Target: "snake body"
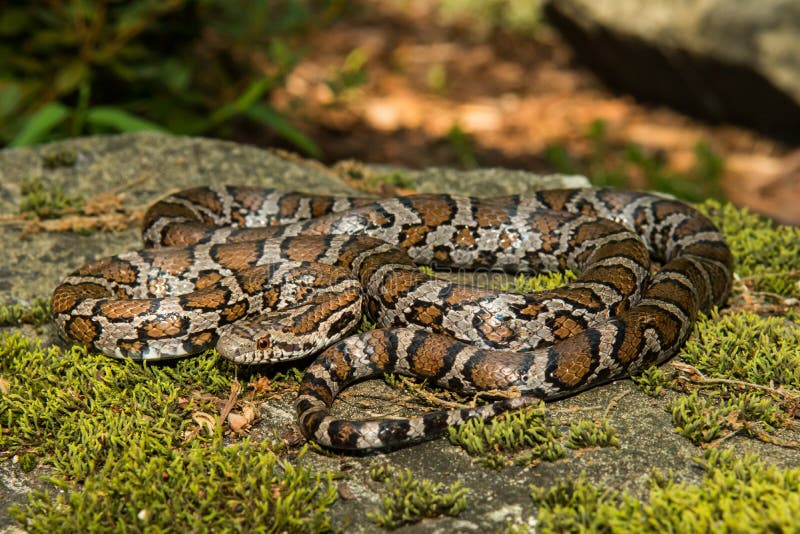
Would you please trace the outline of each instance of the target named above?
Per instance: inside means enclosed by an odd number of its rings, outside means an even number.
[[[302,357],[335,342],[307,369],[297,402],[298,420],[305,435],[325,446],[347,449],[394,447],[432,437],[448,426],[525,405],[533,399],[554,399],[612,380],[671,357],[687,339],[697,312],[725,301],[731,282],[732,257],[723,237],[705,217],[683,203],[643,193],[589,189],[543,191],[532,195],[482,199],[445,195],[421,195],[377,200],[328,197],[233,186],[196,188],[172,195],[152,206],[145,217],[145,243],[162,247],[106,258],[75,271],[53,292],[52,311],[61,334],[116,357],[161,358],[196,353],[216,344],[222,355],[241,363],[260,363]],[[474,409],[431,413],[412,419],[346,421],[333,418],[328,411],[337,393],[351,382],[390,371],[418,376],[442,386],[466,392],[513,388],[523,395]],[[417,263],[448,269],[531,271],[571,269],[581,272],[578,280],[565,288],[536,294],[502,293],[432,278],[419,272]],[[345,338],[359,321],[363,307],[381,328]],[[662,265],[651,275],[650,256]]]

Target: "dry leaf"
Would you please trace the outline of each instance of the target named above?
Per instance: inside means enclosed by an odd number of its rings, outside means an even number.
[[[337,487],[338,495],[344,500],[354,500],[357,498],[350,489],[346,482],[340,482]]]
[[[203,412],[193,412],[192,419],[201,427],[207,430],[209,435],[213,435],[215,431],[217,424],[217,420],[213,415]]]
[[[228,414],[227,419],[230,429],[237,433],[242,432],[245,427],[249,425],[250,421],[244,416],[234,412]]]

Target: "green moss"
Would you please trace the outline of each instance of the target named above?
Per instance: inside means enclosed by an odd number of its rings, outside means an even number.
[[[41,154],[42,161],[45,167],[50,169],[62,167],[71,167],[76,164],[78,155],[76,151],[64,148],[56,149],[50,149]]]
[[[759,385],[780,385],[794,389],[800,389],[800,324],[787,317],[762,317],[752,312],[735,312],[721,315],[714,309],[709,317],[701,316],[696,325],[695,334],[687,343],[681,354],[681,359],[708,377],[738,380]]]
[[[643,371],[640,375],[636,375],[631,377],[641,391],[652,397],[661,397],[666,393],[665,388],[670,384],[670,379],[662,369],[656,366],[651,366]]]
[[[192,416],[199,412],[216,413],[213,400],[188,399],[191,385],[203,383],[207,391],[229,391],[231,386],[227,364],[210,355],[183,361],[174,366],[142,366],[130,361],[118,362],[76,346],[64,351],[56,347],[42,348],[39,343],[16,334],[0,337],[0,368],[8,394],[0,397],[0,449],[7,455],[33,451],[65,476],[80,480],[102,467],[108,457],[118,455],[135,444],[149,454],[162,454],[176,447],[184,446],[193,439],[206,440]]]
[[[532,487],[532,497],[539,510],[537,530],[544,533],[589,531],[594,532],[717,532],[790,532],[796,529],[796,518],[800,516],[800,469],[783,470],[768,466],[752,455],[739,459],[730,451],[710,449],[699,462],[706,472],[699,485],[679,484],[657,473],[653,474],[648,494],[644,502],[626,493],[603,490],[586,482],[584,478],[562,482],[552,488],[544,489]]]
[[[393,171],[395,172],[382,173],[371,175],[368,180],[370,185],[373,186],[380,184],[385,184],[393,187],[407,189],[412,189],[415,185],[414,180],[404,172],[398,171]]]
[[[37,297],[32,301],[30,306],[23,306],[15,304],[6,306],[0,306],[0,327],[14,326],[18,326],[22,324],[32,324],[38,326],[48,323],[51,319],[50,306],[50,299],[42,297]]]
[[[51,219],[60,217],[66,214],[78,211],[83,202],[80,198],[66,195],[58,184],[46,184],[39,178],[24,179],[20,184],[20,193],[21,197],[19,210],[20,214],[31,214],[43,219]]]
[[[394,472],[394,470],[391,466],[387,464],[374,463],[370,465],[369,472],[370,477],[373,481],[380,482],[385,482],[389,480]]]
[[[568,479],[560,481],[554,486],[546,489],[531,486],[531,497],[539,510],[537,532],[566,532],[599,531],[602,524],[603,518],[598,514],[607,506],[612,506],[618,501],[618,493],[610,490],[602,490],[595,486],[586,482],[582,474],[578,480]]]
[[[590,421],[586,420],[571,424],[568,432],[567,447],[574,449],[588,448],[593,447],[618,447],[620,444],[616,429],[605,418],[598,421]]]
[[[674,424],[678,432],[697,444],[711,442],[729,435],[734,432],[742,432],[750,436],[762,438],[769,440],[768,434],[788,423],[790,418],[773,399],[755,393],[735,394],[727,398],[700,396],[696,391],[689,395],[676,398],[670,404]]]
[[[747,287],[752,290],[773,293],[784,296],[800,297],[800,269],[798,269],[798,259],[800,255],[800,228],[775,224],[767,218],[751,213],[746,209],[740,209],[728,204],[721,204],[715,201],[707,201],[697,207],[709,216],[726,237],[736,260],[736,272]]]
[[[501,469],[510,462],[508,454],[530,449],[517,460],[528,463],[541,459],[553,461],[564,456],[564,451],[559,441],[560,433],[555,425],[547,417],[546,410],[543,403],[539,405],[498,417],[487,422],[481,419],[473,419],[460,426],[449,428],[449,436],[451,443],[459,445],[471,455],[480,457],[484,466],[496,469]]]
[[[185,451],[165,451],[155,455],[135,443],[120,451],[93,475],[86,478],[81,488],[67,493],[34,492],[27,507],[14,507],[10,513],[30,532],[81,532],[129,530],[142,531],[216,532],[220,531],[313,532],[330,529],[329,507],[338,499],[331,475],[321,476],[280,459],[267,441],[257,445],[246,441],[226,448],[217,441],[211,450],[196,442]],[[72,489],[69,484],[58,484],[65,489]]]
[[[415,479],[409,469],[389,473],[384,473],[379,478],[385,482],[388,493],[382,496],[382,510],[366,514],[369,518],[382,527],[393,529],[408,523],[414,523],[424,518],[438,517],[442,515],[457,516],[467,505],[467,490],[461,487],[459,482],[446,487],[443,483],[435,483],[427,479]]]
[[[545,291],[565,286],[578,278],[572,271],[566,271],[564,272],[546,272],[532,276],[524,274],[520,274],[515,277],[512,283],[504,283],[500,285],[500,291],[511,291],[524,293]]]
[[[27,453],[25,454],[20,454],[18,457],[18,461],[20,469],[24,472],[29,472],[38,467],[38,457],[34,454]]]
[[[790,426],[791,416],[797,409],[796,391],[800,388],[800,326],[792,312],[783,317],[762,317],[752,312],[733,312],[722,315],[715,309],[707,316],[700,314],[692,337],[681,352],[680,358],[683,362],[674,365],[683,372],[672,379],[657,367],[650,368],[634,379],[643,391],[652,396],[663,395],[666,388],[690,394],[672,398],[668,405],[676,430],[696,444],[706,444],[738,434],[789,447],[797,447],[797,443],[776,438],[775,430]]]
[[[313,531],[330,528],[327,511],[337,496],[329,475],[318,475],[279,459],[284,447],[267,440],[258,445],[246,442],[226,448],[218,407],[232,392],[233,367],[214,351],[166,365],[144,365],[129,361],[116,361],[76,346],[66,350],[55,347],[42,348],[40,344],[17,334],[0,336],[0,376],[5,393],[0,398],[0,449],[3,457],[17,456],[21,468],[31,468],[40,462],[54,467],[50,482],[67,493],[32,493],[29,505],[15,509],[14,515],[30,532],[115,530],[124,527],[140,530],[220,531],[233,530]],[[276,376],[271,383],[272,388],[283,379]],[[258,391],[259,376],[251,386]]]

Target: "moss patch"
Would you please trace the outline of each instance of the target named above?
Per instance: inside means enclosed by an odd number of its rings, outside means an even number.
[[[49,298],[39,297],[34,299],[30,306],[22,306],[17,304],[5,306],[0,306],[0,327],[17,326],[24,324],[30,324],[38,326],[51,322],[52,318],[50,311],[50,302]]]
[[[695,334],[686,344],[681,354],[681,360],[693,366],[704,375],[711,378],[731,379],[764,386],[772,385],[800,390],[800,322],[791,315],[784,317],[763,317],[748,311],[720,315],[716,309],[708,317],[701,316],[696,325]]]
[[[586,420],[570,425],[567,442],[566,444],[569,448],[576,449],[598,447],[618,447],[620,444],[616,429],[612,426],[608,420],[604,419],[597,421],[590,421]]]
[[[56,184],[47,184],[38,178],[31,178],[20,182],[20,193],[21,197],[19,211],[22,214],[34,215],[42,219],[51,219],[60,217],[66,214],[78,211],[83,203],[81,198],[66,195],[60,186]]]
[[[604,490],[595,485],[587,483],[584,478],[566,481],[547,489],[532,487],[532,497],[539,510],[538,532],[612,531],[627,532],[633,527],[639,532],[788,532],[796,529],[796,518],[800,516],[800,469],[783,470],[768,466],[752,455],[738,460],[732,452],[710,449],[698,462],[705,472],[700,485],[681,484],[656,472],[651,477],[649,493],[644,503],[626,492]]]
[[[512,461],[511,454],[527,449],[527,453],[516,460],[527,463],[541,459],[553,461],[564,456],[564,450],[559,440],[561,434],[556,424],[548,418],[544,403],[540,404],[517,412],[505,414],[488,421],[481,419],[473,419],[457,427],[449,427],[449,438],[452,443],[460,446],[471,455],[480,457],[484,466],[494,469],[501,469]]]
[[[217,439],[207,447],[196,442],[183,451],[173,451],[154,455],[135,443],[111,458],[77,490],[69,483],[53,480],[59,488],[73,491],[66,493],[35,492],[26,508],[12,508],[12,515],[31,532],[81,532],[125,530],[144,531],[219,532],[223,531],[314,532],[331,529],[328,509],[338,499],[331,475],[318,475],[280,458],[268,441],[258,444],[247,442],[225,447]]]
[[[565,439],[556,422],[551,420],[543,402],[536,406],[499,416],[491,420],[473,419],[458,427],[451,427],[448,432],[451,443],[458,445],[473,456],[479,457],[484,466],[498,470],[512,463],[524,465],[534,464],[542,460],[554,461],[566,456],[565,446],[573,449],[618,446],[619,442],[616,429],[605,419],[594,421],[585,420],[570,425]]]
[[[398,471],[383,465],[377,465],[370,468],[370,475],[373,480],[383,482],[386,486],[387,493],[382,496],[382,510],[366,514],[369,518],[382,527],[393,529],[405,524],[417,522],[421,519],[442,516],[457,516],[467,505],[467,490],[458,483],[448,486],[425,479],[416,479],[408,468]]]
[[[708,445],[736,434],[744,435],[788,447],[799,447],[795,440],[776,437],[777,430],[792,427],[792,418],[800,409],[800,326],[791,313],[784,317],[762,317],[752,312],[734,312],[722,316],[714,309],[709,316],[701,315],[697,322],[694,335],[685,346],[678,361],[670,365],[678,371],[670,377],[662,369],[650,368],[634,379],[645,393],[655,396],[665,395],[667,389],[689,394],[671,398],[667,406],[677,431],[696,444]]]
[[[773,293],[783,296],[800,297],[800,269],[797,262],[800,257],[800,228],[775,224],[767,218],[751,213],[747,210],[714,201],[707,201],[697,207],[703,212],[708,215],[726,237],[737,263],[736,272],[747,288],[756,291]]]
[[[245,442],[228,447],[223,444],[224,423],[219,406],[241,389],[232,379],[235,369],[213,351],[168,365],[143,365],[128,361],[116,361],[76,346],[64,351],[56,347],[44,348],[26,337],[5,334],[0,339],[0,447],[3,457],[16,456],[23,469],[32,469],[39,462],[53,466],[49,481],[67,494],[32,493],[29,506],[16,508],[13,514],[30,532],[110,530],[126,526],[137,529],[218,530],[247,530],[258,527],[268,530],[316,530],[329,527],[326,512],[337,496],[328,474],[318,475],[280,458],[290,452],[267,439],[260,444]],[[263,377],[254,376],[247,386],[251,399],[282,384],[265,385]],[[234,397],[234,408],[246,406],[249,399]]]
[[[547,272],[532,276],[521,274],[514,278],[513,282],[501,284],[499,289],[503,291],[523,292],[523,293],[544,291],[562,287],[578,278],[573,271],[566,271],[564,272]]]

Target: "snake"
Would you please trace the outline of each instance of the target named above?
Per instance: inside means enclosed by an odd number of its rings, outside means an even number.
[[[50,304],[60,336],[117,358],[156,360],[187,356],[215,347],[223,356],[239,364],[274,363],[317,355],[304,374],[296,402],[297,422],[305,437],[329,448],[343,450],[391,449],[430,439],[473,418],[488,418],[544,400],[555,400],[636,373],[674,356],[689,337],[698,313],[725,303],[732,281],[733,257],[723,235],[702,213],[682,202],[656,194],[614,189],[553,189],[522,195],[482,198],[443,194],[411,195],[380,199],[306,194],[257,187],[228,185],[195,187],[167,196],[149,208],[142,223],[145,248],[94,261],[72,272],[54,289]],[[336,396],[350,384],[387,373],[409,375],[464,394],[491,391],[509,393],[489,404],[404,418],[340,419],[329,412]],[[579,273],[574,281],[561,288],[531,293],[490,290],[472,283],[476,274],[553,271],[570,270]],[[377,328],[354,334],[366,313]],[[452,273],[446,278],[422,272],[420,265]]]

